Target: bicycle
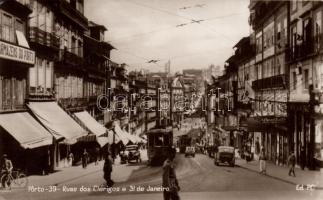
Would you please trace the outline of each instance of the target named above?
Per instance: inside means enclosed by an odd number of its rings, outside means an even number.
[[[22,172],[19,171],[21,170],[15,170],[17,171],[13,171],[10,173],[2,173],[1,178],[1,183],[0,181],[2,187],[11,189],[13,187],[18,187],[22,188],[27,186],[27,176]]]

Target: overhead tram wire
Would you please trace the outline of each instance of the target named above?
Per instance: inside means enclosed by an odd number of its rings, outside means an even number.
[[[143,4],[133,1],[127,1],[125,2],[129,3],[139,6],[147,8],[154,10],[174,16],[184,19],[189,20],[189,22],[193,22],[191,21],[195,19],[190,18],[180,15],[177,14],[166,10],[161,9],[146,5],[147,4]],[[222,36],[227,39],[231,41],[232,41],[232,39],[228,37],[223,34],[222,34],[215,30],[211,27],[209,26],[205,26],[205,24],[199,23],[195,23],[205,27],[206,28],[211,31],[221,35]]]
[[[130,39],[135,37],[139,37],[150,34],[155,33],[157,33],[173,29],[177,28],[181,28],[177,26],[179,25],[174,25],[176,26],[171,26],[159,29],[154,30],[147,32],[139,33],[130,35],[117,38],[114,40],[113,41],[113,42],[117,42],[124,39]],[[219,16],[211,18],[205,19],[203,20],[205,21],[209,21],[219,19],[221,19],[233,16],[238,15],[244,14],[246,12],[242,12],[240,13],[235,13],[227,15]]]

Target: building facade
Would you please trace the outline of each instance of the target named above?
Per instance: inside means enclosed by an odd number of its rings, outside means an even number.
[[[249,6],[251,13],[250,22],[255,34],[256,47],[255,66],[255,79],[252,83],[252,87],[255,92],[255,99],[253,104],[254,110],[251,116],[260,126],[267,130],[254,130],[261,133],[260,143],[265,149],[269,159],[275,163],[286,163],[290,148],[289,146],[288,139],[290,136],[287,131],[287,103],[288,87],[286,78],[288,71],[285,59],[288,45],[289,2],[280,1],[276,2],[251,1]]]

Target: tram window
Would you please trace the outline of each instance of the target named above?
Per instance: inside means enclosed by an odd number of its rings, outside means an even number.
[[[168,135],[164,135],[164,145],[170,145],[170,137]]]
[[[155,145],[160,146],[164,145],[163,144],[163,137],[162,136],[158,136],[154,138],[157,139],[155,141]]]
[[[154,144],[154,137],[150,135],[148,140],[148,144],[149,146],[153,146]]]

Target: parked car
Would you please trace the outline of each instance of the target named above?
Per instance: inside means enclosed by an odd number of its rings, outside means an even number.
[[[214,156],[214,164],[218,166],[221,163],[227,163],[231,166],[234,167],[235,163],[235,151],[234,147],[230,146],[219,146]]]
[[[119,154],[120,158],[120,163],[123,164],[127,163],[128,157],[127,159],[127,155],[125,151],[121,151]]]
[[[185,152],[185,157],[191,156],[195,157],[195,147],[191,146],[187,146],[189,147],[186,147]]]
[[[139,149],[138,145],[130,145],[126,146],[125,152],[127,156],[127,159],[128,163],[131,161],[135,160],[137,163],[140,162],[141,162],[141,158]]]

